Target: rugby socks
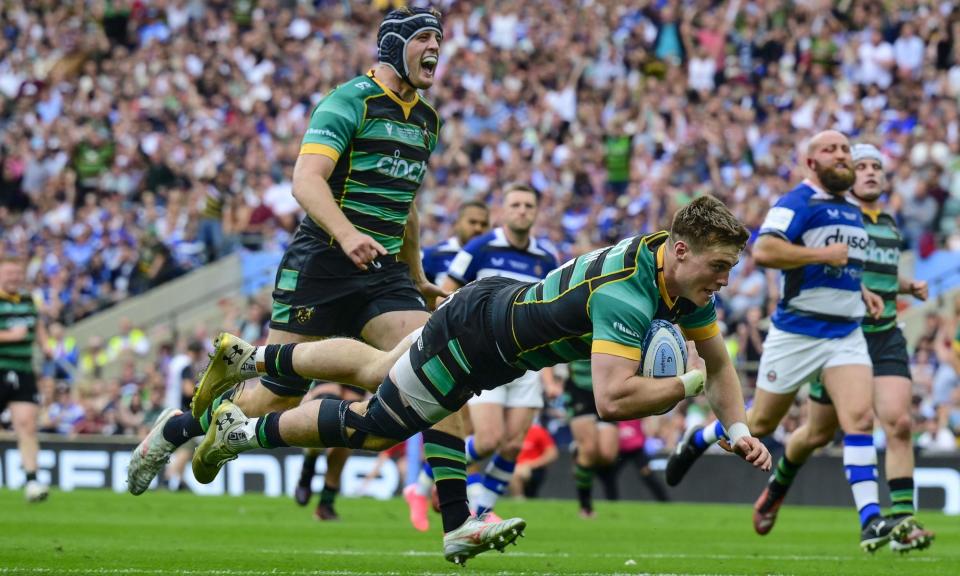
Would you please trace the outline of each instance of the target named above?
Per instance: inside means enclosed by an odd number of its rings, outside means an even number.
[[[310,487],[316,470],[316,463],[319,457],[320,451],[313,449],[304,450],[304,458],[301,472],[298,484],[303,487]]]
[[[579,464],[575,464],[574,475],[575,482],[579,503],[582,510],[592,511],[592,489],[594,472],[592,468],[585,467]]]
[[[294,371],[293,364],[293,351],[297,343],[291,343],[287,344],[270,344],[261,347],[257,347],[254,357],[258,365],[262,362],[266,375],[271,377],[300,376]]]
[[[693,437],[693,443],[699,450],[703,451],[711,445],[715,443],[725,435],[725,431],[720,421],[717,420],[712,423],[707,425],[703,429],[696,431]]]
[[[249,421],[255,423],[253,429],[257,443],[260,447],[268,449],[289,446],[281,437],[279,427],[279,422],[282,412],[273,412],[254,420]]]
[[[327,482],[324,486],[320,494],[320,505],[332,506],[334,503],[339,490],[339,488],[330,486]]]
[[[778,461],[771,476],[768,488],[771,494],[775,496],[783,496],[788,490],[795,478],[802,465],[790,461],[785,454],[778,460]]]
[[[444,432],[429,429],[423,432],[424,452],[427,462],[432,469],[437,490],[444,531],[446,533],[459,528],[470,516],[467,500],[465,443],[463,439]]]
[[[478,516],[493,510],[498,499],[506,490],[512,477],[517,462],[506,459],[498,453],[492,457],[485,470],[482,482],[483,489],[479,492],[476,503],[476,512]]]
[[[162,434],[165,440],[171,443],[176,447],[180,447],[192,438],[204,435],[209,424],[210,416],[212,412],[222,401],[223,395],[214,401],[211,408],[206,411],[204,415],[207,425],[205,426],[199,421],[193,418],[192,414],[188,412],[173,416],[167,420],[162,430]],[[224,395],[228,394],[232,394],[232,390]]]
[[[862,529],[873,519],[881,514],[878,502],[877,455],[872,436],[868,434],[847,434],[844,438],[843,458],[847,481],[850,485],[859,515]]]
[[[913,497],[914,499],[914,482],[912,477],[893,478],[888,481],[889,490],[891,501],[891,515],[898,516],[912,515],[915,511]]]
[[[469,464],[481,460],[482,458],[478,453],[476,449],[475,443],[475,439],[474,435],[471,435],[466,438],[465,443],[465,451],[467,458],[467,464]]]

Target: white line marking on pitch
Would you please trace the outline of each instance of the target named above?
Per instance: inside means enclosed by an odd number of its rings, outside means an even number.
[[[583,553],[514,551],[508,548],[506,555],[518,557],[539,558],[570,558],[585,557],[611,559],[685,559],[728,560],[740,560],[805,561],[815,560],[830,561],[856,561],[860,558],[855,555],[848,556],[830,555],[790,555],[716,554],[662,553]],[[262,549],[257,552],[268,554],[282,553],[290,554],[337,556],[380,556],[423,557],[440,556],[440,551],[420,550],[394,551],[354,550],[294,550]],[[926,556],[907,556],[896,559],[901,562],[940,562],[938,558]]]
[[[242,570],[220,569],[201,570],[114,568],[85,568],[67,569],[35,567],[31,568],[23,568],[1,567],[0,574],[58,574],[109,576],[145,574],[155,574],[159,575],[174,574],[190,576],[362,576],[403,576],[410,572],[382,571],[371,572],[365,571],[333,570],[283,570],[279,569],[259,570]],[[502,571],[493,573],[497,576],[550,576],[555,573],[567,576],[740,576],[742,574],[722,574],[718,573],[702,574],[678,573],[636,573],[618,572],[614,573],[584,572],[563,573],[519,571]],[[454,572],[417,572],[421,576],[447,576],[461,573],[455,570]]]

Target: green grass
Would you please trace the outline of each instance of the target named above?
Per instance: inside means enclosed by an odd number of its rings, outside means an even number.
[[[260,497],[208,497],[154,492],[138,497],[101,491],[54,492],[45,504],[25,504],[21,492],[0,489],[0,574],[53,575],[136,575],[253,576],[262,574],[335,576],[439,574],[687,574],[910,575],[960,575],[960,518],[925,512],[921,519],[937,533],[937,540],[928,551],[898,557],[885,549],[871,556],[860,552],[854,511],[842,509],[786,507],[772,535],[762,538],[753,534],[748,506],[672,504],[599,503],[595,520],[580,520],[573,501],[503,502],[498,510],[503,515],[519,515],[528,520],[527,537],[501,555],[494,552],[475,557],[464,570],[445,562],[440,551],[440,518],[433,514],[429,533],[418,533],[408,526],[403,500],[381,501],[341,499],[338,509],[343,519],[340,523],[318,523],[307,509],[297,508],[291,500]]]

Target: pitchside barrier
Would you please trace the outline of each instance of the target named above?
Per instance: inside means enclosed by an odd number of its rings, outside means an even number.
[[[87,488],[126,492],[126,469],[133,444],[116,439],[92,437],[74,440],[43,438],[39,461],[39,479],[65,491]],[[196,483],[187,465],[185,479],[187,487],[195,493],[205,495],[260,493],[276,497],[292,495],[299,476],[303,457],[299,450],[285,449],[272,451],[253,451],[230,463],[211,485]],[[763,489],[767,476],[727,454],[707,454],[702,458],[680,486],[668,490],[673,501],[751,504]],[[918,507],[925,509],[936,509],[952,515],[960,515],[960,453],[941,454],[917,456],[916,482]],[[836,455],[821,455],[812,458],[802,469],[787,499],[790,504],[829,506],[851,506],[852,497],[843,472],[842,459]],[[342,494],[362,495],[385,499],[397,495],[402,479],[396,464],[390,459],[379,460],[374,454],[358,453],[348,460],[342,481]],[[562,453],[549,468],[539,496],[546,498],[575,498],[570,454]],[[13,489],[20,488],[25,481],[15,443],[8,437],[0,441],[0,486]],[[619,480],[621,499],[652,500],[652,496],[640,481],[632,464],[621,469]],[[324,460],[320,457],[314,491],[322,489]],[[666,459],[655,457],[650,466],[660,476]],[[881,490],[883,504],[887,504],[885,490]],[[603,498],[598,486],[595,496]]]

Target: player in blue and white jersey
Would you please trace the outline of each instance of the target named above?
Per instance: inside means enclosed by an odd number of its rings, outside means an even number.
[[[488,231],[490,224],[490,214],[487,205],[479,201],[469,201],[461,204],[457,212],[457,218],[453,226],[454,235],[445,241],[435,245],[424,248],[421,255],[423,269],[428,281],[440,287],[447,276],[447,272],[454,258],[470,240]]]
[[[755,401],[748,413],[748,427],[757,437],[771,434],[788,411],[799,388],[819,376],[832,399],[844,435],[844,464],[861,522],[861,547],[870,552],[887,543],[899,530],[908,528],[881,516],[878,503],[877,456],[873,441],[872,364],[860,324],[866,310],[861,282],[869,239],[862,222],[860,208],[844,197],[855,180],[850,144],[845,136],[837,131],[824,131],[811,138],[805,159],[808,178],[779,200],[768,212],[753,252],[758,265],[783,270],[781,296],[762,350]],[[791,480],[798,469],[787,453],[754,507],[754,528],[760,535],[768,533]],[[704,429],[694,428],[687,433],[668,463],[667,482],[675,486],[700,454],[723,435],[722,426],[714,422]]]

